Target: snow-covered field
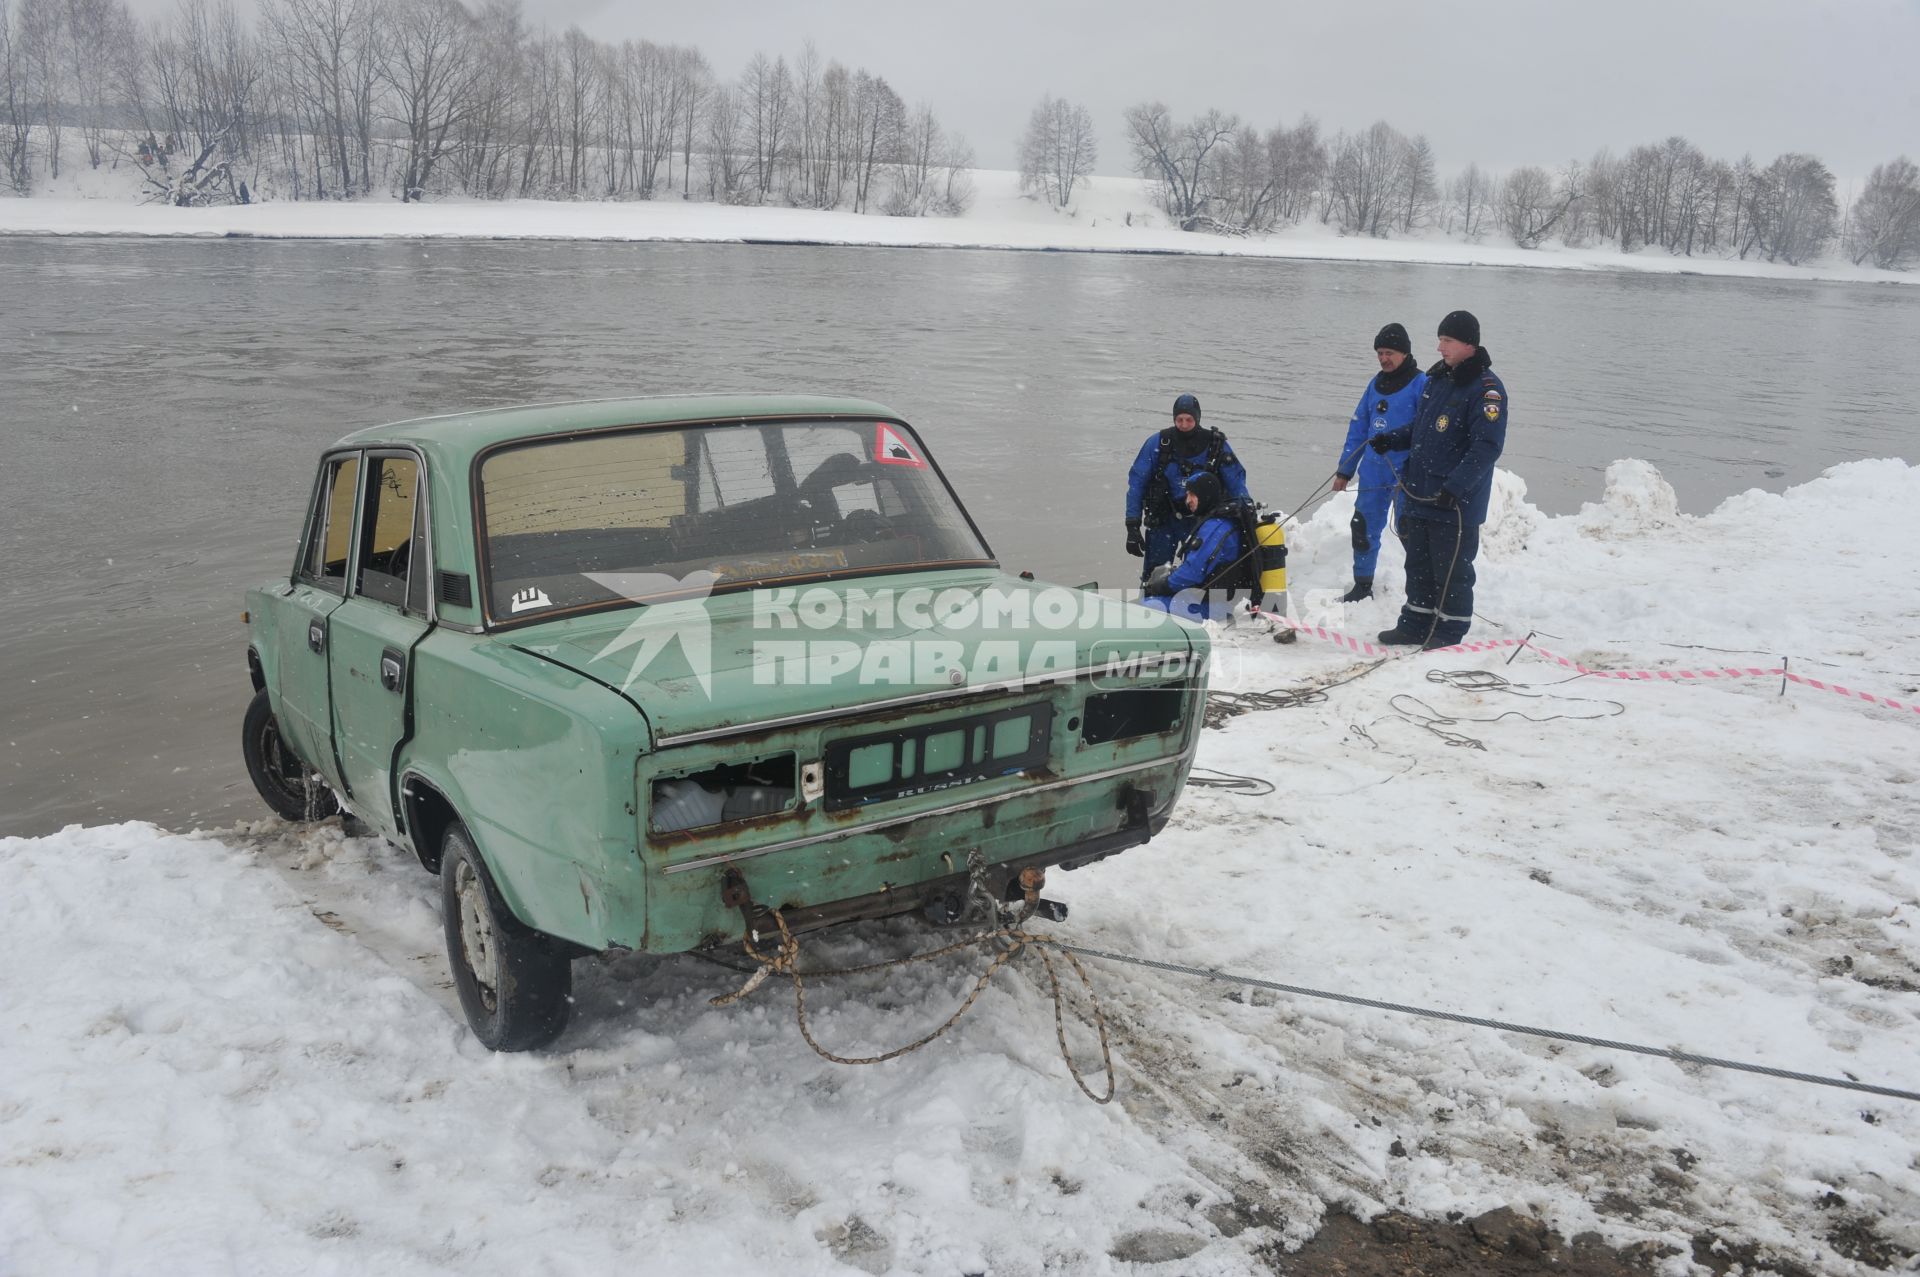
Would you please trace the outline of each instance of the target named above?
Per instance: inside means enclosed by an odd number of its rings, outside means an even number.
[[[1155,206],[1145,182],[1135,178],[1095,177],[1066,213],[1020,195],[1016,173],[985,169],[972,175],[979,196],[967,216],[904,218],[775,207],[738,207],[670,199],[638,202],[438,201],[416,205],[376,199],[347,203],[285,202],[201,209],[177,209],[135,203],[136,178],[130,171],[82,171],[53,193],[29,199],[0,199],[0,235],[239,236],[338,239],[440,237],[492,239],[583,239],[632,241],[809,243],[883,246],[1165,253],[1668,273],[1892,283],[1920,283],[1920,274],[1855,267],[1838,257],[1800,267],[1706,256],[1677,257],[1658,249],[1627,254],[1608,247],[1519,249],[1497,231],[1476,245],[1437,235],[1382,239],[1348,236],[1313,221],[1271,235],[1242,238],[1179,231]]]
[[[779,981],[730,1010],[707,1005],[740,977],[697,958],[582,963],[575,1023],[550,1053],[490,1057],[466,1033],[445,975],[433,880],[382,842],[268,823],[180,835],[136,824],[0,842],[0,1270],[12,1273],[1043,1273],[1244,1274],[1315,1231],[1330,1206],[1441,1217],[1512,1204],[1561,1231],[1672,1247],[1670,1274],[1715,1237],[1828,1274],[1911,1267],[1920,1245],[1920,1105],[1765,1079],[1092,964],[1114,1028],[1120,1100],[1097,1108],[1066,1077],[1037,965],[1003,976],[948,1038],[886,1066],[840,1068],[807,1052]],[[1574,682],[1540,658],[1435,654],[1392,661],[1302,707],[1243,715],[1205,737],[1200,766],[1270,779],[1269,798],[1193,789],[1163,839],[1049,884],[1074,910],[1059,935],[1090,946],[1901,1087],[1920,1087],[1920,718],[1769,680],[1721,684]],[[1617,463],[1603,500],[1564,518],[1542,516],[1503,473],[1483,545],[1477,638],[1547,631],[1556,651],[1617,669],[1775,662],[1910,701],[1920,687],[1920,466],[1854,462],[1780,495],[1752,491],[1692,518],[1648,466]],[[816,1033],[846,1054],[893,1047],[944,1017],[981,965],[965,955],[810,991]],[[1363,635],[1388,623],[1399,593],[1395,550],[1383,554],[1384,598],[1342,609],[1349,499],[1337,498],[1297,530],[1292,567],[1301,617]],[[1243,686],[1292,687],[1344,678],[1365,664],[1311,638],[1283,648],[1243,630],[1222,640]],[[843,933],[808,946],[821,963],[902,954],[935,942],[904,923]],[[1498,672],[1525,693],[1456,690],[1429,675],[1462,668]],[[1485,749],[1449,744],[1419,722],[1440,715]],[[1089,1065],[1098,1053],[1083,1027],[1071,1039]]]

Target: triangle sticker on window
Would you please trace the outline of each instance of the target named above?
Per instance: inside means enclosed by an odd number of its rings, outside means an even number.
[[[874,458],[877,463],[926,468],[928,464],[918,451],[897,428],[886,423],[877,423],[874,450]]]

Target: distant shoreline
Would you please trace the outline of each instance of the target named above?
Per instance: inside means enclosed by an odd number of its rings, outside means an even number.
[[[1883,271],[1833,262],[1797,267],[1759,262],[1557,247],[1525,250],[1508,245],[1473,245],[1447,239],[1346,237],[1313,224],[1242,239],[1166,228],[1157,214],[1131,208],[1080,219],[1004,193],[959,218],[904,218],[788,208],[731,206],[679,201],[628,202],[488,201],[405,204],[394,202],[281,202],[189,209],[134,204],[115,199],[42,197],[0,199],[0,238],[246,239],[363,242],[386,240],[723,244],[770,246],[906,248],[1232,258],[1675,275],[1774,281],[1920,285],[1920,273]]]

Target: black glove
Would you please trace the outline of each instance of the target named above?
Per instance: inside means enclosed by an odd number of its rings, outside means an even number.
[[[1372,435],[1368,441],[1368,445],[1375,453],[1383,455],[1393,449],[1387,434],[1383,432]]]
[[[1173,569],[1172,564],[1162,564],[1154,569],[1143,586],[1143,591],[1146,595],[1153,596],[1171,595],[1173,591],[1169,579]]]
[[[1133,557],[1144,557],[1144,546],[1141,529],[1141,523],[1139,519],[1126,520],[1127,537],[1126,542],[1126,552]]]
[[[1457,509],[1459,504],[1456,496],[1443,488],[1432,501],[1435,508],[1445,511],[1451,511]]]

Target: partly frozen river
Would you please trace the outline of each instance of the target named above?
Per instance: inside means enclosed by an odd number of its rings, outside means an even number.
[[[384,420],[502,403],[715,389],[852,392],[884,401],[921,428],[1005,564],[1067,581],[1129,579],[1120,526],[1125,466],[1179,391],[1192,390],[1234,440],[1260,498],[1289,509],[1330,470],[1346,419],[1372,369],[1370,338],[1387,319],[1406,323],[1424,361],[1438,316],[1457,306],[1475,310],[1510,394],[1515,422],[1505,462],[1550,512],[1596,497],[1606,462],[1629,455],[1654,461],[1694,512],[1750,486],[1786,487],[1841,459],[1914,454],[1913,358],[1920,349],[1920,289],[1549,271],[974,251],[568,243],[298,243],[0,239],[0,835],[136,817],[179,828],[263,815],[238,759],[237,728],[247,694],[241,590],[287,567],[317,451],[346,430]]]

